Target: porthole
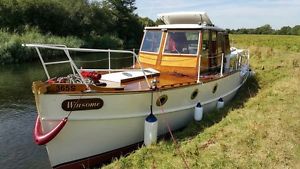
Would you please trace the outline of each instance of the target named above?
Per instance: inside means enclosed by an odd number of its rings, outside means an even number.
[[[213,87],[212,93],[215,93],[216,92],[218,88],[218,84],[215,84],[214,89]]]
[[[168,96],[167,95],[163,95],[161,96],[157,99],[156,104],[157,106],[161,106],[165,104],[167,102],[168,98]]]
[[[191,96],[191,100],[195,99],[198,95],[198,89],[196,89],[192,92]]]

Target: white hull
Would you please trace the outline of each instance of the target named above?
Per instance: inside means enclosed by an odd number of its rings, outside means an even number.
[[[42,118],[42,125],[45,132],[50,130],[57,125],[57,123],[69,113],[61,108],[61,103],[65,100],[69,99],[100,98],[104,101],[103,107],[98,110],[92,110],[76,111],[72,112],[66,125],[55,138],[46,145],[51,166],[56,166],[65,163],[89,157],[107,152],[143,141],[144,131],[144,121],[150,110],[151,96],[151,92],[133,92],[129,93],[115,94],[92,93],[80,95],[70,94],[44,94],[38,95],[37,107]],[[174,130],[181,128],[188,124],[193,119],[194,107],[200,101],[203,106],[204,112],[208,112],[216,108],[217,101],[221,96],[226,104],[235,94],[244,81],[244,77],[240,77],[240,71],[233,74],[217,80],[202,84],[199,84],[165,90],[154,93],[154,113],[158,120],[158,136],[168,132],[166,122]],[[155,104],[157,97],[164,94],[168,96],[166,104],[162,106],[163,110]],[[191,95],[195,89],[198,89],[198,96],[192,100]],[[218,87],[215,93],[211,92],[217,83]]]

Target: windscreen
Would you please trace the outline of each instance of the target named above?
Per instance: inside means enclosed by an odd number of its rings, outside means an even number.
[[[158,53],[161,41],[162,32],[160,31],[151,31],[147,30],[145,33],[143,42],[142,44],[141,51],[148,52]]]
[[[197,54],[198,50],[199,32],[200,31],[169,31],[167,37],[164,53],[191,54],[193,55]]]

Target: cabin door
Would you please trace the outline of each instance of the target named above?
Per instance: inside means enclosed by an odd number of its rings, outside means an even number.
[[[205,67],[205,72],[214,72],[218,69],[219,63],[218,59],[219,57],[218,50],[218,46],[217,33],[216,31],[208,30],[203,30],[202,33],[202,56],[203,60],[202,63],[202,68]]]

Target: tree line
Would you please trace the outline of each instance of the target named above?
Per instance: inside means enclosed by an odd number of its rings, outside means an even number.
[[[74,36],[86,41],[86,46],[91,47],[100,47],[107,48],[111,47],[128,48],[138,47],[143,35],[143,27],[147,24],[153,24],[149,18],[142,18],[133,12],[137,9],[135,6],[135,0],[104,0],[100,1],[92,0],[0,0],[0,28],[7,31],[21,34],[32,28],[39,30],[40,33],[45,34],[49,34],[57,36]]]
[[[26,62],[39,59],[33,51],[20,45],[23,43],[39,43],[50,44],[48,43],[64,44],[70,47],[76,47],[114,49],[127,49],[138,48],[142,39],[144,26],[151,26],[155,24],[151,19],[139,17],[135,12],[136,8],[135,4],[135,0],[49,0],[0,0],[0,64],[19,63]],[[52,52],[51,56],[59,57],[58,53]]]
[[[135,4],[135,0],[50,0],[0,0],[0,28],[7,31],[20,34],[25,32],[29,29],[33,28],[37,30],[42,34],[60,36],[75,36],[85,41],[85,47],[98,47],[107,48],[111,47],[128,48],[138,47],[143,35],[143,26],[152,26],[161,23],[158,19],[155,22],[148,18],[139,17],[135,12],[136,8]],[[248,29],[244,28],[240,29],[227,29],[228,33],[239,34],[268,34],[291,35],[300,35],[300,25],[293,27],[285,26],[278,30],[274,30],[270,25],[266,25],[253,29]]]
[[[135,12],[137,8],[135,5],[135,0],[0,0],[0,64],[13,63],[20,63],[37,59],[36,55],[29,50],[21,47],[22,43],[57,43],[65,44],[70,47],[77,47],[113,49],[126,49],[139,48],[143,33],[144,26],[151,26],[163,24],[161,20],[157,19],[156,21],[138,16]],[[268,34],[291,35],[300,35],[300,25],[292,27],[286,26],[278,30],[274,30],[270,25],[265,25],[254,29],[227,29],[228,32],[234,34]]]
[[[226,29],[227,31],[228,32],[232,34],[264,34],[281,35],[300,35],[300,25],[297,25],[293,27],[287,26],[285,26],[280,29],[276,30],[272,28],[269,24],[267,24],[262,26],[261,26],[257,28],[249,28],[231,29]]]

